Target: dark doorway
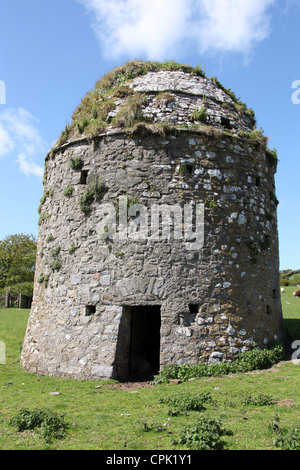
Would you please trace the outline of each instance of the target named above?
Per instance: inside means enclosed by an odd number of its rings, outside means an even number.
[[[160,328],[161,324],[160,311],[160,306],[136,306],[131,308],[131,338],[130,345],[129,368],[130,375],[152,375],[158,373],[160,364]]]
[[[158,373],[160,366],[160,337],[161,317],[160,306],[154,306],[127,306],[123,307],[123,313],[119,332],[119,336],[115,366],[115,374],[117,379],[122,380],[138,380],[147,379]]]

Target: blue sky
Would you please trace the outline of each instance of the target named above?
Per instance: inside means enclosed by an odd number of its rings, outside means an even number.
[[[105,73],[131,59],[152,60],[169,60],[203,66],[208,76],[216,76],[226,87],[231,89],[256,112],[257,127],[262,127],[269,138],[269,148],[277,148],[280,161],[276,177],[280,247],[280,269],[300,269],[299,241],[300,227],[299,197],[300,153],[299,147],[300,125],[300,90],[299,44],[300,0],[25,0],[2,2],[0,13],[0,239],[13,233],[38,233],[38,217],[37,210],[42,193],[42,176],[45,156],[59,136],[83,96],[94,87],[96,81]]]

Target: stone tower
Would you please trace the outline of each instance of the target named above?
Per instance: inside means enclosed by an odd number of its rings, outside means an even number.
[[[254,113],[216,80],[206,78],[200,68],[170,63],[163,64],[134,61],[114,70],[102,78],[77,108],[56,145],[46,157],[43,196],[41,202],[34,298],[20,361],[27,371],[48,375],[89,379],[110,378],[123,379],[137,372],[156,373],[162,365],[232,360],[255,343],[262,347],[273,341],[283,341],[283,327],[279,284],[277,220],[274,177],[277,163],[276,152],[268,150],[264,134],[255,128]]]

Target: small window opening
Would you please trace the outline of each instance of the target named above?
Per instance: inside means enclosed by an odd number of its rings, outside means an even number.
[[[79,184],[85,185],[87,183],[88,171],[86,170],[82,170],[84,171],[81,171],[80,181]]]
[[[195,314],[197,314],[199,311],[199,304],[189,304],[189,309],[190,313]]]
[[[266,310],[268,315],[272,314],[271,313],[271,309],[270,305],[267,305]]]
[[[270,236],[266,235],[265,236],[265,244],[266,248],[270,248]]]
[[[192,174],[193,172],[193,165],[191,164],[185,164],[185,168],[187,172],[187,173]]]
[[[91,316],[95,314],[96,312],[96,306],[88,305],[90,306],[86,306],[86,316]]]
[[[255,182],[256,182],[256,186],[259,187],[261,184],[261,180],[260,176],[257,176]]]
[[[222,116],[221,119],[221,124],[223,128],[228,129],[232,129],[232,126],[230,122],[230,119]]]
[[[277,289],[273,289],[273,299],[277,299],[278,295],[277,297]]]

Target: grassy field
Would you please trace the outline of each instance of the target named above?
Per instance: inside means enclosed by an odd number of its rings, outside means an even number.
[[[285,325],[288,331],[295,340],[300,340],[300,298],[294,297],[293,292],[299,288],[292,286],[284,287],[284,293],[281,294],[283,312],[284,316]]]
[[[25,310],[0,310],[0,340],[6,344],[6,364],[0,366],[0,450],[42,450],[46,449],[77,450],[176,450],[192,448],[189,444],[177,443],[185,426],[194,424],[203,416],[221,420],[224,433],[222,437],[223,447],[230,450],[270,450],[280,448],[274,445],[275,434],[270,425],[276,415],[281,419],[279,426],[289,428],[300,424],[300,401],[299,392],[300,366],[291,362],[283,362],[268,370],[222,377],[199,379],[179,384],[168,384],[143,387],[136,384],[130,387],[111,381],[79,381],[39,376],[26,373],[20,366],[20,352],[29,312]],[[39,408],[48,409],[59,414],[64,414],[68,427],[64,439],[54,439],[50,443],[36,430],[17,431],[10,421],[24,407],[33,410]],[[288,286],[282,296],[282,302],[286,327],[293,338],[300,340],[300,299],[292,296],[293,288]],[[161,398],[179,399],[182,404],[187,397],[192,397],[200,393],[208,393],[211,399],[206,402],[202,411],[172,412],[172,404],[162,403]],[[270,404],[266,403],[265,398],[269,398]]]

